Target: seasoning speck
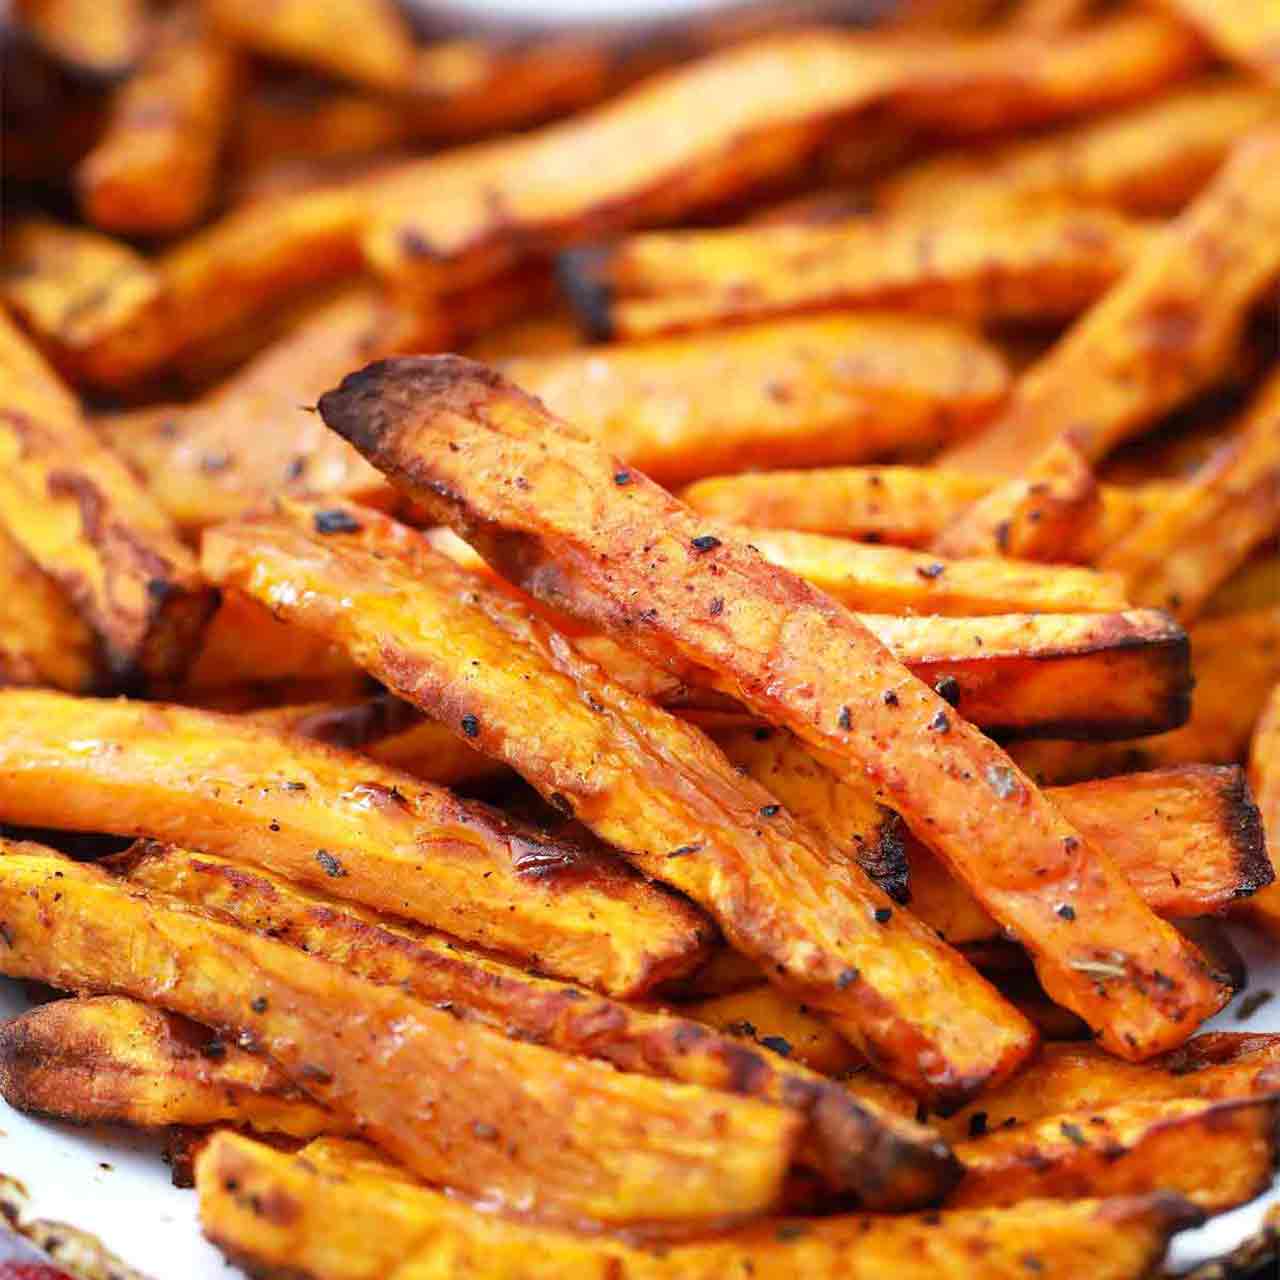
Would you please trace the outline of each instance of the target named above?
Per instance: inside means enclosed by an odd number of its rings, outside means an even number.
[[[951,727],[950,719],[945,712],[940,711],[929,721],[928,728],[933,731],[944,734],[949,732]]]
[[[837,717],[837,723],[839,728],[846,731],[852,728],[852,717],[850,708],[847,706],[842,706]]]
[[[945,565],[939,562],[935,562],[924,566],[917,566],[916,571],[917,575],[926,580],[932,580],[941,576],[945,571]]]
[[[1074,1123],[1063,1121],[1060,1126],[1061,1134],[1078,1147],[1083,1147],[1088,1145],[1086,1137],[1080,1127]]]
[[[721,545],[721,541],[718,537],[708,534],[698,536],[691,539],[690,545],[695,552],[702,553],[712,551]]]
[[[361,523],[344,510],[335,508],[316,511],[313,517],[313,525],[316,533],[324,535],[339,533],[359,533],[362,528]]]
[[[321,849],[315,853],[316,860],[326,875],[332,878],[340,878],[345,877],[347,873],[340,860],[327,850]]]
[[[1062,919],[1068,921],[1073,921],[1077,918],[1075,910],[1070,904],[1063,904],[1057,908],[1056,913]]]
[[[462,717],[460,723],[461,730],[466,737],[474,739],[480,734],[480,726],[478,718],[474,715],[468,714]]]
[[[762,806],[759,810],[760,815],[764,817],[771,817],[780,812],[781,806],[775,803]]]
[[[626,470],[620,470],[613,475],[615,485],[622,487],[629,485],[632,481],[632,476],[630,472]]]
[[[934,691],[949,704],[954,707],[958,705],[960,699],[961,689],[958,679],[952,675],[948,675],[939,679],[934,686]]]
[[[989,1115],[984,1111],[977,1111],[970,1116],[968,1127],[969,1138],[976,1138],[986,1135]]]
[[[268,1007],[268,1002],[265,996],[257,996],[251,1002],[250,1008],[254,1013],[261,1014],[265,1013]]]
[[[985,771],[986,780],[993,791],[1000,799],[1007,799],[1020,792],[1020,785],[1016,773],[1012,768],[1002,765],[988,765]]]
[[[881,924],[887,924],[891,919],[893,914],[892,909],[885,907],[879,907],[874,910],[873,917],[876,923]]]

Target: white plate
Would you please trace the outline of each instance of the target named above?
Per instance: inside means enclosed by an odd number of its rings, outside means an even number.
[[[157,1280],[228,1280],[243,1273],[229,1267],[199,1233],[194,1192],[173,1189],[157,1143],[111,1130],[84,1130],[27,1117],[0,1103],[0,1171],[20,1179],[30,1191],[32,1216],[66,1222],[92,1233],[121,1258]],[[1226,1252],[1258,1228],[1265,1207],[1280,1200],[1280,1178],[1269,1195],[1196,1231],[1184,1233],[1175,1243],[1172,1261],[1180,1267]],[[1250,991],[1268,989],[1280,992],[1280,955],[1237,932],[1236,940],[1249,962]],[[1222,1030],[1280,1031],[1280,998],[1263,1006],[1248,1021],[1238,1021],[1231,1007],[1207,1026]],[[20,985],[0,979],[0,1017],[9,1017],[27,1007]]]

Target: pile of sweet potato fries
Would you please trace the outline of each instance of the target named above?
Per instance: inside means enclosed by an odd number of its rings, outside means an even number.
[[[1273,0],[915,0],[864,26],[858,3],[751,6],[656,31],[451,32],[382,0],[20,0],[7,32],[0,347],[0,973],[56,989],[0,1030],[0,1091],[13,1107],[65,1119],[168,1131],[176,1176],[194,1180],[206,1235],[249,1273],[312,1280],[793,1280],[1136,1280],[1160,1270],[1173,1234],[1271,1188],[1280,1119],[1280,1036],[1199,1031],[1244,981],[1223,918],[1280,944],[1280,234],[1280,6]]]

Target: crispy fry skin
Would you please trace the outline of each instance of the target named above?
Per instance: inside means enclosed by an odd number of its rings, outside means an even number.
[[[1098,562],[1102,568],[1124,575],[1133,602],[1165,609],[1185,623],[1195,619],[1213,593],[1250,554],[1280,530],[1280,374],[1272,374],[1241,423],[1235,439],[1190,477],[1182,492],[1142,520],[1134,531],[1104,554]]]
[[[742,525],[830,535],[868,542],[884,542],[907,547],[927,547],[953,520],[1003,482],[1000,477],[922,467],[898,466],[867,466],[785,471],[712,477],[690,485],[681,495],[683,501],[700,513]],[[1101,487],[1102,512],[1095,544],[1078,543],[1074,549],[1085,563],[1135,526],[1146,510],[1157,507],[1170,487],[1153,484],[1133,488],[1105,485]]]
[[[631,693],[508,594],[435,552],[425,541],[373,512],[344,508],[343,528],[315,506],[294,508],[284,519],[253,521],[208,532],[204,546],[205,567],[215,580],[253,594],[284,618],[332,637],[387,686],[525,776],[555,807],[572,814],[647,873],[680,889],[714,916],[733,945],[760,960],[772,979],[823,1013],[889,1075],[926,1097],[966,1096],[984,1078],[1006,1074],[1032,1046],[1029,1028],[972,972],[847,862],[793,821],[765,789],[741,777],[704,734]],[[920,1012],[904,1018],[907,1003]]]
[[[518,1041],[347,973],[339,967],[158,896],[145,895],[103,875],[67,875],[58,855],[40,856],[14,849],[0,859],[0,902],[15,940],[0,960],[4,973],[67,988],[130,995],[257,1044],[306,1092],[358,1125],[377,1143],[422,1176],[516,1207],[574,1221],[686,1223],[757,1214],[774,1206],[803,1121],[783,1108],[690,1085],[618,1073],[612,1067]]]
[[[1276,685],[1270,693],[1254,729],[1249,756],[1249,780],[1257,799],[1273,867],[1280,866],[1280,675]],[[1280,888],[1270,887],[1240,909],[1240,915],[1271,936],[1280,936]]]
[[[42,218],[32,218],[7,227],[3,247],[2,291],[5,302],[59,368],[72,377],[78,377],[81,355],[105,336],[126,327],[155,304],[163,287],[158,273],[140,254],[126,245],[85,228],[65,226]]]
[[[1280,18],[1270,0],[1235,0],[1229,5],[1218,4],[1211,0],[1170,0],[1172,7],[1203,32],[1206,38],[1226,57],[1260,74],[1275,84],[1280,84]]]
[[[207,7],[212,22],[231,40],[259,53],[301,63],[375,89],[405,90],[412,81],[415,57],[412,33],[404,15],[388,0],[328,0],[322,9],[304,0],[276,0],[267,6],[250,0],[209,0]]]
[[[36,1007],[0,1026],[0,1094],[15,1108],[82,1124],[119,1123],[145,1129],[181,1124],[198,1126],[228,1124],[303,1138],[344,1131],[334,1115],[310,1100],[269,1060],[224,1041],[185,1019],[121,996],[59,1000]]]
[[[645,82],[623,96],[570,121],[516,139],[459,151],[405,167],[365,241],[368,258],[378,272],[421,288],[454,290],[500,271],[518,256],[554,250],[588,229],[594,234],[674,219],[800,171],[856,115],[879,102],[913,122],[1007,129],[1020,122],[1046,122],[1140,97],[1199,63],[1202,53],[1183,25],[1153,16],[1122,17],[1066,40],[880,41],[838,31],[806,31],[762,38]]]
[[[76,72],[96,78],[112,78],[126,73],[139,55],[146,39],[147,17],[145,0],[19,0],[15,7],[19,20],[40,46]]]
[[[858,460],[884,455],[898,448],[940,443],[978,425],[1000,407],[1008,387],[1008,373],[994,348],[956,326],[908,317],[846,315],[766,324],[724,333],[508,360],[504,372],[554,410],[605,442],[615,453],[666,483],[682,482],[719,471]]]
[[[1274,1096],[1258,1099],[1204,1100],[1200,1099],[1136,1100],[1105,1107],[1064,1113],[959,1145],[967,1175],[948,1201],[952,1206],[975,1207],[1010,1205],[1034,1198],[1073,1199],[1082,1195],[1123,1196],[1159,1190],[1181,1193],[1210,1213],[1223,1212],[1251,1200],[1271,1186],[1280,1103]]]
[[[0,816],[25,825],[167,838],[258,864],[353,901],[430,924],[616,995],[634,995],[697,964],[705,952],[706,922],[687,905],[641,880],[606,850],[549,836],[363,757],[269,729],[238,717],[160,704],[96,701],[12,689],[1,696]],[[95,750],[76,749],[76,743],[111,744]]]
[[[566,254],[562,270],[594,336],[636,339],[774,317],[861,307],[879,307],[979,321],[1065,320],[1090,306],[1124,275],[1151,240],[1153,229],[1110,211],[1064,207],[954,222],[940,217],[871,217],[832,226],[763,226],[704,231],[653,232],[624,239],[612,249]]]
[[[1022,1280],[1031,1255],[1043,1280],[1134,1280],[1160,1260],[1171,1232],[1196,1221],[1196,1213],[1178,1197],[1034,1204],[1006,1210],[946,1212],[939,1215],[846,1217],[766,1222],[716,1239],[649,1251],[600,1236],[577,1236],[477,1211],[461,1200],[409,1183],[402,1172],[369,1159],[366,1147],[329,1141],[313,1143],[294,1158],[235,1134],[221,1133],[203,1151],[196,1166],[201,1218],[205,1233],[230,1257],[255,1268],[286,1268],[301,1280],[377,1280],[390,1275],[415,1280],[446,1274],[458,1280],[551,1280],[568,1275],[587,1280],[712,1280],[750,1274],[761,1280],[783,1280],[798,1275],[821,1280],[880,1280],[887,1274],[915,1280],[968,1272],[980,1256],[984,1280]]]
[[[1014,563],[994,558],[954,560],[901,548],[854,543],[845,539],[792,531],[742,528],[739,533],[771,563],[804,579],[850,608],[869,612],[974,615],[1020,612],[1072,613],[1124,609],[1128,603],[1118,576],[1067,566]]]
[[[1280,129],[1261,129],[1238,144],[1214,181],[1149,247],[1117,285],[1020,379],[1007,412],[972,439],[945,452],[944,466],[1017,474],[1042,450],[1066,432],[1093,462],[1221,377],[1233,354],[1251,306],[1280,274],[1280,187],[1272,179],[1280,159]]]
[[[876,206],[900,214],[944,213],[950,217],[967,217],[971,211],[1059,200],[1116,207],[1138,213],[1175,213],[1209,180],[1238,138],[1280,112],[1280,99],[1268,89],[1237,79],[1213,79],[1195,83],[1135,106],[1042,137],[972,150],[936,154],[888,178],[876,189]]]
[[[1086,1019],[1119,1056],[1142,1058],[1181,1043],[1226,997],[1191,946],[1148,909],[1105,854],[1078,836],[1004,753],[911,674],[846,610],[799,579],[770,565],[723,526],[716,531],[637,471],[627,469],[495,374],[455,357],[388,360],[351,375],[319,401],[322,417],[412,497],[469,539],[514,582],[547,601],[629,641],[658,659],[696,664],[758,715],[789,728],[846,778],[871,779],[879,794],[945,860],[992,914],[1026,944],[1049,996]]]
[[[1273,684],[1280,680],[1280,606],[1210,618],[1195,625],[1190,631],[1195,687],[1190,720],[1181,728],[1158,736],[1125,742],[1084,744],[1050,741],[1013,744],[1011,750],[1021,766],[1041,782],[1072,782],[1087,778],[1206,761],[1227,764],[1243,759],[1260,704]]]
[[[879,1209],[901,1209],[935,1202],[959,1179],[959,1168],[928,1132],[773,1054],[746,1047],[679,1015],[642,1011],[557,981],[536,977],[465,947],[451,937],[396,923],[222,860],[169,847],[143,846],[119,859],[131,882],[229,916],[249,928],[339,964],[366,979],[402,990],[425,1002],[483,1022],[507,1034],[573,1055],[605,1059],[621,1070],[677,1080],[757,1098],[798,1111],[807,1123],[801,1158],[818,1169],[832,1188]],[[842,1045],[835,1033],[817,1024],[826,1037]],[[857,1062],[857,1054],[844,1044],[844,1057]]]
[[[180,231],[198,220],[211,204],[223,138],[230,121],[239,78],[239,60],[232,47],[204,28],[192,11],[179,11],[152,43],[137,73],[116,94],[104,135],[77,169],[76,180],[84,215],[97,226],[119,233],[157,235]]]
[[[80,415],[77,403],[9,320],[0,315],[0,512],[5,528],[31,559],[60,585],[99,638],[104,664],[112,678],[127,684],[176,676],[188,663],[216,601],[199,576],[191,552],[178,541],[167,517],[118,458],[100,443]]]

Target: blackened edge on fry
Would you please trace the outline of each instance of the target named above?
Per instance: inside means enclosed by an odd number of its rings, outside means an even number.
[[[1266,847],[1260,811],[1251,794],[1243,770],[1237,766],[1230,769],[1220,791],[1223,824],[1238,859],[1238,872],[1235,896],[1241,898],[1248,897],[1271,884],[1275,878],[1275,871]]]
[[[556,278],[588,338],[598,342],[610,341],[616,336],[612,316],[614,290],[608,279],[607,266],[611,251],[602,245],[565,250],[557,257]]]

